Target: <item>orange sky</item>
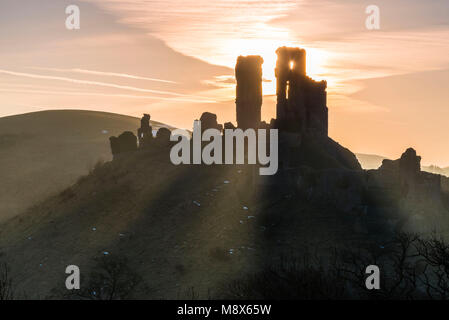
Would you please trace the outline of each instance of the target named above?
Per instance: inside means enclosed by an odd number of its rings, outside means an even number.
[[[274,115],[274,69],[276,48],[283,45],[299,46],[307,49],[307,67],[310,77],[328,80],[328,100],[331,137],[355,152],[370,153],[396,158],[408,147],[413,146],[423,158],[423,164],[449,165],[449,134],[447,129],[449,84],[449,3],[443,0],[423,1],[414,0],[376,1],[381,11],[381,30],[372,31],[365,29],[366,5],[363,1],[309,0],[245,0],[165,0],[147,2],[138,0],[88,0],[84,1],[48,0],[2,0],[0,6],[0,116],[47,109],[84,109],[108,111],[139,116],[142,112],[149,112],[155,120],[186,128],[205,111],[217,112],[220,122],[235,121],[233,68],[238,54],[261,54],[264,59],[264,95],[263,115],[266,120]],[[70,31],[65,28],[65,7],[74,3],[81,8],[81,30]]]

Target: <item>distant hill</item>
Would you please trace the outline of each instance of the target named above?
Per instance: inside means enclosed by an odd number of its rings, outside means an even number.
[[[369,154],[365,154],[355,153],[356,156],[363,169],[369,170],[372,169],[378,169],[381,165],[383,160],[388,158],[382,156]]]
[[[363,154],[357,153],[355,154],[363,169],[369,170],[372,169],[378,169],[381,165],[383,160],[388,158],[382,156],[369,154]],[[440,174],[449,177],[449,167],[441,168],[437,166],[431,165],[429,166],[423,166],[422,165],[421,170],[432,173],[436,174]]]
[[[430,166],[424,166],[423,165],[422,170],[425,171],[432,173],[444,175],[448,177],[449,177],[449,167],[441,168],[437,166],[432,165]]]
[[[86,174],[101,159],[106,161],[111,159],[108,136],[119,134],[127,129],[134,132],[141,122],[138,118],[116,114],[101,112],[74,110],[59,110],[38,112],[0,118],[0,175],[1,179],[0,188],[0,221],[18,214],[31,205],[71,185],[82,175]],[[152,125],[156,129],[164,125],[153,121]]]

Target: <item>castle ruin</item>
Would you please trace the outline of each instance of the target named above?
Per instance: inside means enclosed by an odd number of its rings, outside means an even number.
[[[306,161],[315,165],[320,164],[324,166],[340,166],[360,170],[360,165],[353,154],[328,137],[328,110],[327,105],[326,81],[315,81],[306,75],[306,51],[300,48],[280,47],[276,52],[278,57],[275,71],[277,90],[276,118],[267,123],[261,120],[261,111],[263,99],[262,84],[263,80],[262,71],[263,58],[257,55],[239,56],[235,67],[236,89],[236,112],[237,128],[244,130],[249,129],[279,129],[279,146],[280,162],[285,168],[295,167]],[[145,114],[141,120],[141,127],[137,130],[138,149],[145,149],[149,146],[162,145],[154,142],[169,140],[168,130],[159,133],[153,139],[149,113]],[[232,123],[228,122],[223,126],[217,122],[217,115],[205,111],[200,118],[203,131],[210,128],[219,129],[234,129],[235,127]],[[326,156],[315,155],[311,150],[318,150]],[[314,155],[324,161],[315,161]],[[115,155],[122,150],[114,150]]]

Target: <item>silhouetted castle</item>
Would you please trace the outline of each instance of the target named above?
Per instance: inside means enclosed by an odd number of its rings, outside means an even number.
[[[237,128],[245,130],[250,128],[279,129],[279,159],[281,168],[292,168],[304,165],[323,168],[344,168],[361,170],[361,167],[353,153],[328,137],[328,114],[326,89],[327,85],[326,81],[317,82],[306,75],[306,50],[298,48],[281,47],[276,52],[278,56],[275,73],[277,80],[277,118],[271,120],[269,124],[261,120],[261,111],[263,99],[262,84],[262,70],[263,58],[257,55],[243,56],[238,57],[235,68],[236,88],[236,112]],[[145,114],[141,121],[141,128],[136,132],[140,150],[149,146],[167,145],[162,140],[169,140],[169,130],[164,128],[159,129],[155,140],[152,136],[152,129],[150,125],[150,115]],[[217,115],[205,111],[201,117],[202,129],[215,128],[219,130],[236,128],[233,124],[227,121],[223,126],[217,122]],[[137,149],[128,134],[127,139],[123,139],[123,144],[130,143],[129,147],[125,146],[113,149],[114,158],[123,151],[125,152]],[[117,138],[111,138],[111,145],[115,142]],[[164,134],[159,134],[162,129]]]
[[[376,216],[386,220],[391,218],[390,213],[394,211],[398,213],[397,218],[402,220],[407,215],[422,218],[423,213],[430,211],[438,212],[449,203],[441,194],[449,192],[449,180],[438,175],[422,172],[420,166],[421,159],[411,147],[397,161],[385,160],[379,169],[364,171],[354,154],[328,136],[327,81],[317,82],[306,75],[306,51],[299,48],[280,47],[276,52],[278,56],[275,73],[277,81],[277,91],[276,119],[272,119],[269,124],[261,120],[262,96],[262,69],[263,59],[259,56],[239,56],[235,67],[236,89],[236,111],[237,127],[244,130],[251,128],[278,129],[278,143],[279,169],[276,175],[265,179],[257,174],[253,180],[255,184],[270,186],[276,189],[288,186],[306,196],[308,201],[325,203],[342,212],[353,213],[368,217]],[[111,137],[111,148],[115,160],[138,149],[149,149],[158,152],[166,152],[162,148],[170,145],[170,129],[160,128],[153,139],[150,115],[144,114],[136,136],[131,132],[126,132],[118,137]],[[218,123],[216,114],[205,112],[200,117],[202,131],[213,128],[219,130],[236,128],[231,122],[226,122],[224,126]],[[422,226],[420,231],[426,230],[427,226]]]

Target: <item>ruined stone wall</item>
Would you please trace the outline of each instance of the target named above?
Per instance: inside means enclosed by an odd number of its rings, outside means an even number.
[[[127,153],[137,150],[137,138],[133,133],[129,131],[126,131],[117,137],[114,136],[110,137],[110,140],[111,152],[113,156],[113,159],[117,159],[120,156]]]
[[[326,81],[317,82],[307,77],[306,84],[306,89],[304,93],[306,102],[305,101],[306,109],[306,126],[308,131],[312,131],[322,135],[328,136],[328,109],[326,105],[327,103],[327,93],[326,91],[327,85]]]
[[[398,160],[384,160],[381,167],[377,170],[371,170],[369,174],[371,181],[370,187],[375,187],[374,191],[376,192],[377,196],[389,197],[391,199],[396,201],[396,210],[410,216],[415,214],[424,215],[441,211],[442,201],[442,185],[441,176],[421,171],[420,167],[421,157],[417,155],[415,149],[409,148],[402,155]]]

